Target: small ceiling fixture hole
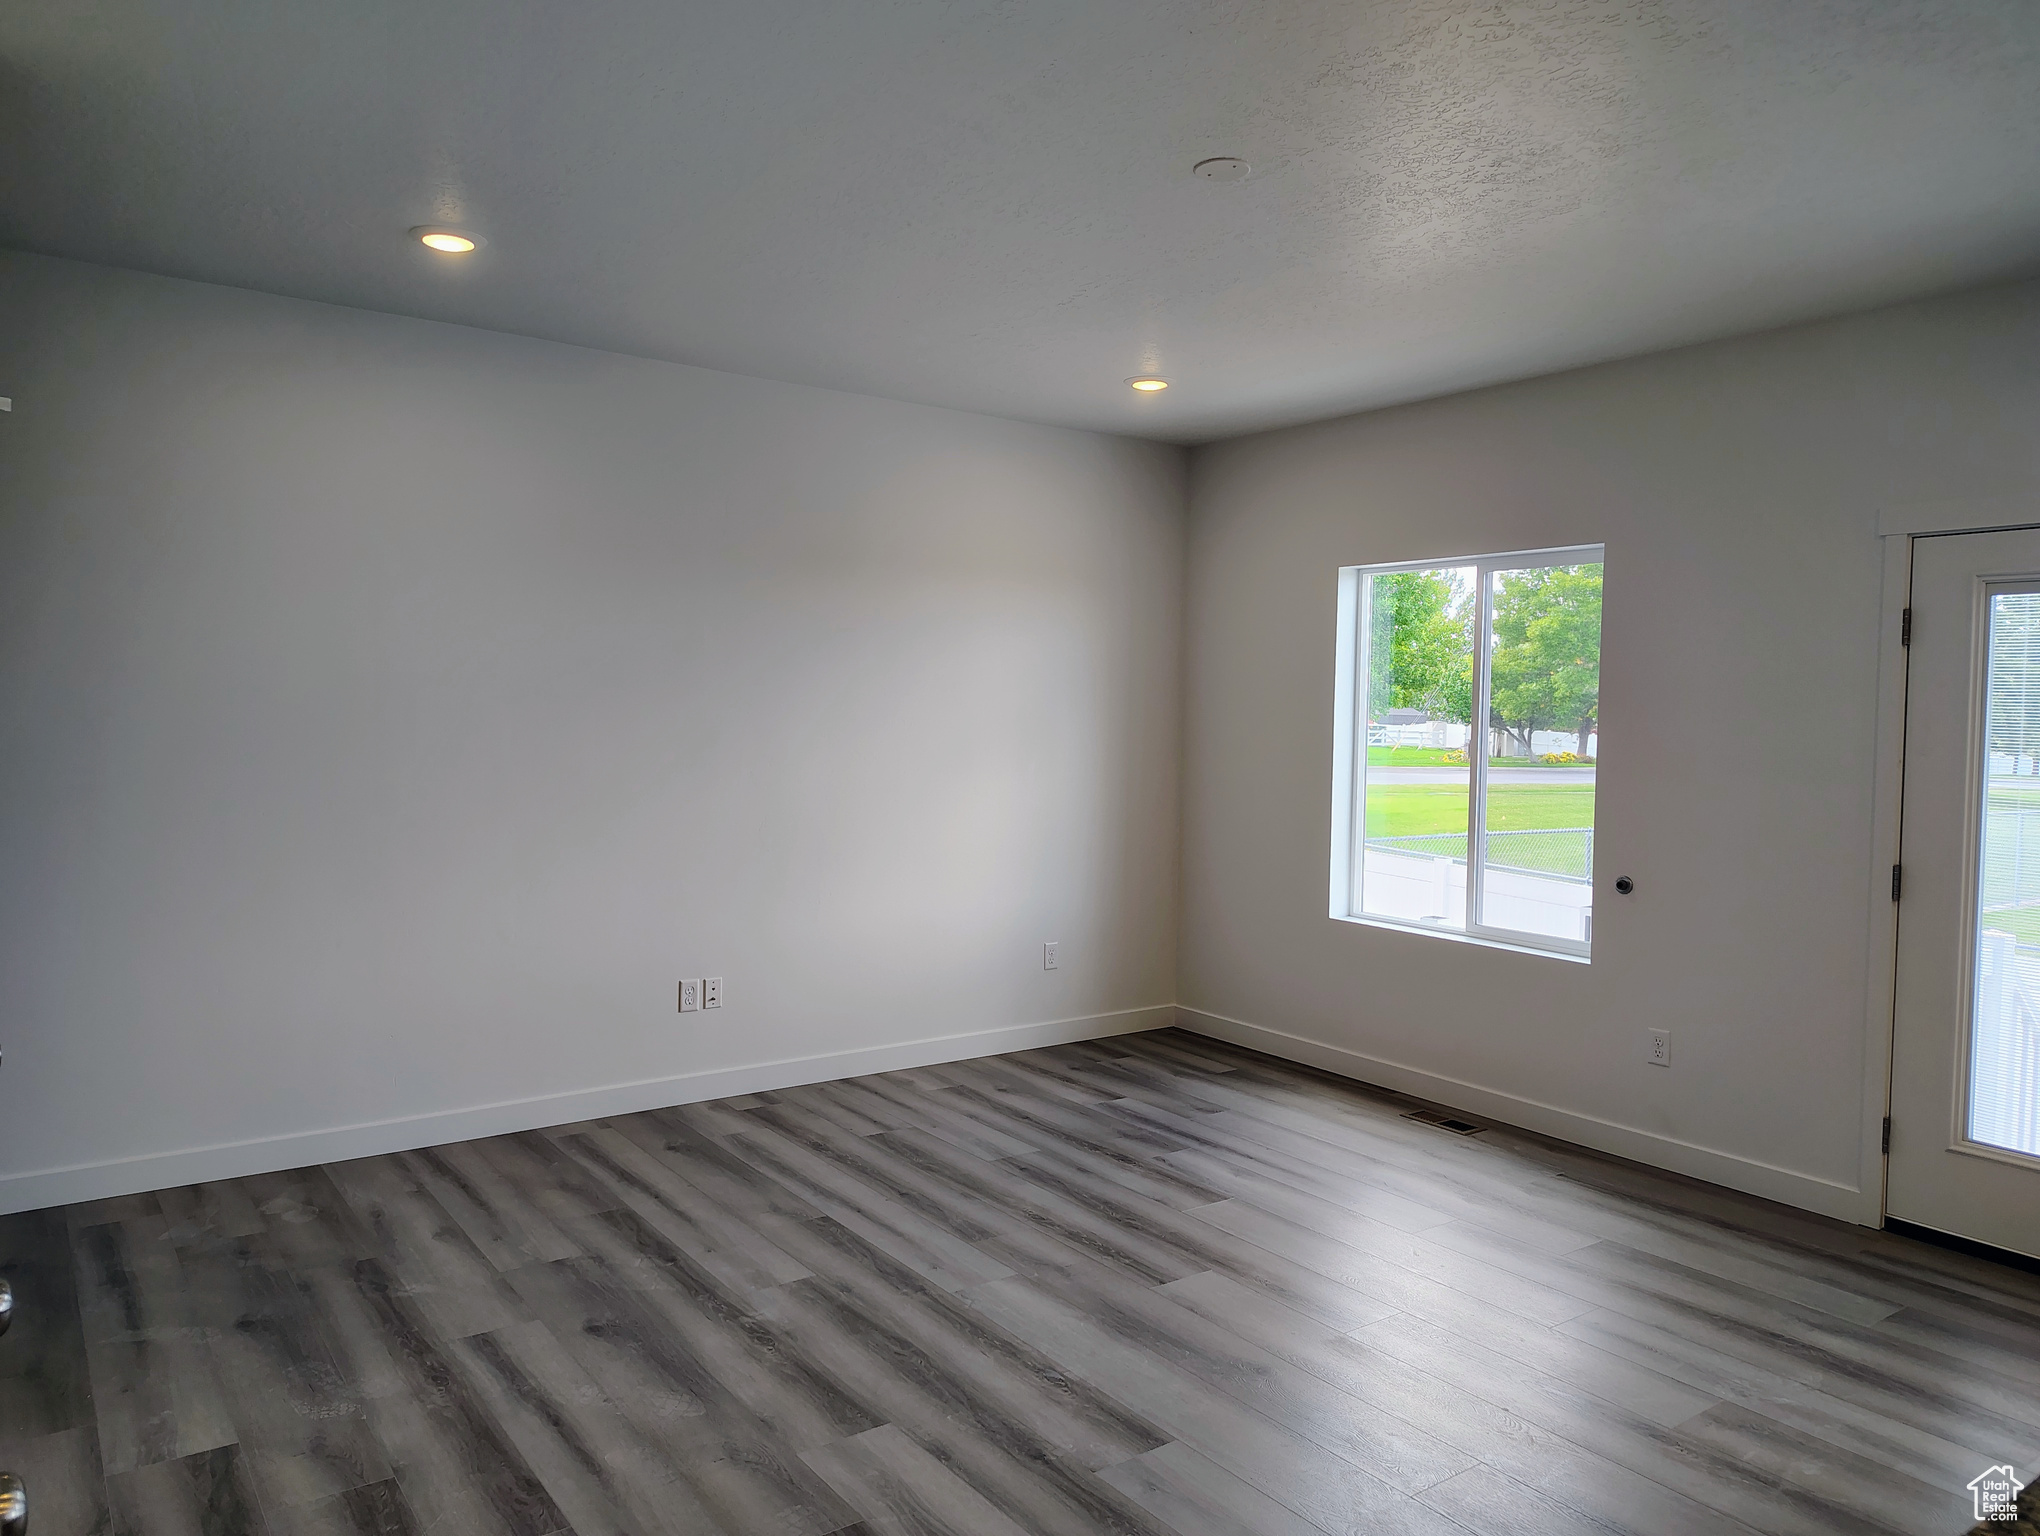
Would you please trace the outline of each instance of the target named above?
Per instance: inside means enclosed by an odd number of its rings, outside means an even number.
[[[1229,182],[1241,180],[1249,175],[1251,168],[1248,162],[1237,157],[1222,156],[1204,159],[1193,166],[1193,174],[1211,181]]]

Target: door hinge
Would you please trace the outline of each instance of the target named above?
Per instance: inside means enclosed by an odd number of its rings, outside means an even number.
[[[1912,628],[1912,613],[1909,606],[1902,611],[1901,626],[1901,647],[1910,647]]]
[[[1892,866],[1891,877],[1891,898],[1893,902],[1898,902],[1901,898],[1902,866],[1896,863]]]
[[[1888,1155],[1890,1151],[1891,1141],[1891,1119],[1887,1114],[1882,1123],[1881,1150],[1883,1154]]]

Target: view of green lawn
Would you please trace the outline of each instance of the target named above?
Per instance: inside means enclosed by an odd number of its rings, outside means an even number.
[[[1357,661],[1366,679],[1365,873],[1387,902],[1436,902],[1425,882],[1451,879],[1444,863],[1466,864],[1470,809],[1484,826],[1483,868],[1499,873],[1493,910],[1537,933],[1585,942],[1588,910],[1577,889],[1592,879],[1595,793],[1593,768],[1567,750],[1540,752],[1541,746],[1588,747],[1597,728],[1602,567],[1595,562],[1483,571],[1457,568],[1379,572],[1368,575]],[[1469,738],[1466,749],[1390,745],[1407,723],[1453,724]],[[1483,923],[1488,885],[1476,879],[1468,890],[1470,920]],[[1489,757],[1479,787],[1468,783],[1468,765],[1497,750],[1510,755]]]
[[[1455,766],[1464,763],[1464,752],[1457,749],[1439,748],[1368,746],[1368,761],[1371,766],[1419,767],[1424,766]]]
[[[1463,766],[1465,759],[1463,749],[1371,746],[1367,749],[1369,766],[1421,767],[1438,766]],[[1516,758],[1490,757],[1489,765],[1516,768],[1543,768],[1551,766],[1535,758]]]
[[[1981,917],[1980,927],[1985,930],[2012,934],[2022,949],[2040,948],[2040,905],[1984,911]]]
[[[1369,784],[1366,795],[1366,835],[1371,838],[1466,832],[1468,792],[1461,784]],[[1489,829],[1497,831],[1535,830],[1588,827],[1594,825],[1594,787],[1592,783],[1530,784],[1490,784],[1488,791]]]

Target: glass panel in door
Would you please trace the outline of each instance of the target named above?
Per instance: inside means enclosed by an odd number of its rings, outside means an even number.
[[[1988,600],[1985,710],[1977,936],[1967,1083],[1969,1141],[2040,1157],[2040,591],[1991,591]]]

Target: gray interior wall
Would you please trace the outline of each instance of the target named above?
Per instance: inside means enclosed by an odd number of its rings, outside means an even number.
[[[1176,996],[1199,1026],[1844,1215],[1873,1214],[1878,886],[1871,797],[1879,686],[1880,508],[1925,501],[2040,506],[2040,286],[2000,289],[1217,445],[1192,456],[1187,579],[1176,451],[61,262],[0,256],[0,610],[0,1207],[41,1203],[1157,1021]],[[1600,900],[1591,968],[1336,923],[1325,916],[1334,576],[1338,565],[1597,540],[1609,546],[1601,871],[1636,875],[1636,898]],[[678,976],[723,974],[721,1014],[675,1014]],[[1674,1029],[1674,1069],[1641,1063],[1650,1025]]]
[[[2040,515],[2040,287],[2024,285],[1890,310],[1212,446],[1193,453],[1187,640],[1183,937],[1178,999],[1203,1027],[1481,1111],[1839,1214],[1876,1220],[1875,1128],[1885,1067],[1872,962],[1891,919],[1872,833],[1884,564],[1879,507],[1974,497]],[[1607,544],[1595,952],[1590,966],[1333,921],[1326,915],[1336,572],[1340,566],[1588,543]],[[1672,1028],[1674,1066],[1643,1063],[1646,1030]],[[1608,889],[1618,872],[1639,882],[1627,900]]]
[[[9,255],[0,276],[0,558],[0,1205],[20,1206],[567,1118],[723,1089],[1152,1022],[1173,996],[1183,474],[1181,451],[69,263]],[[677,1016],[676,979],[726,977],[722,1011]]]

